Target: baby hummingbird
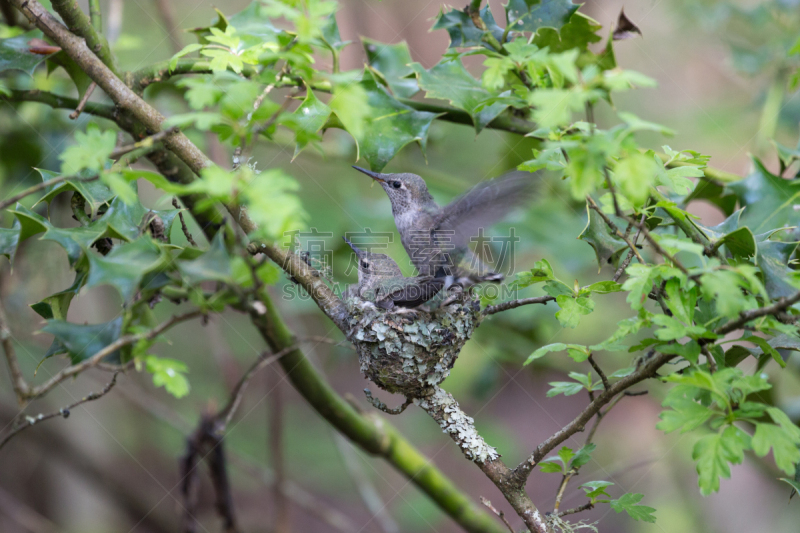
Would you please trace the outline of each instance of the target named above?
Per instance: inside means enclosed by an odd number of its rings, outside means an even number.
[[[358,260],[358,284],[354,291],[352,286],[349,292],[384,309],[391,309],[395,306],[409,308],[413,308],[422,304],[434,297],[442,289],[444,280],[434,278],[430,276],[404,277],[396,262],[387,255],[369,252],[361,250],[345,237],[343,238],[355,253]]]
[[[411,173],[382,174],[354,166],[355,169],[369,176],[380,184],[389,197],[395,222],[403,245],[420,275],[448,279],[448,287],[453,281],[465,288],[481,282],[500,282],[505,276],[488,268],[472,252],[468,247],[470,240],[478,235],[481,228],[486,228],[500,219],[512,208],[522,203],[530,197],[532,185],[530,176],[514,175],[480,183],[444,207],[439,206],[432,197],[423,178]]]

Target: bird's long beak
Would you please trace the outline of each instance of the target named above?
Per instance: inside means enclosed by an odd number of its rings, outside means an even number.
[[[345,237],[343,235],[343,240],[347,243],[356,254],[359,258],[363,256],[364,252],[356,246],[350,241]]]
[[[357,166],[353,166],[353,168],[367,175],[373,179],[380,182],[385,182],[384,174],[379,173],[368,170]]]

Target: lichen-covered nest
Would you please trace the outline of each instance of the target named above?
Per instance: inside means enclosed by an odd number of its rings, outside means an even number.
[[[429,313],[418,311],[414,314],[380,309],[357,298],[350,298],[344,301],[350,313],[350,329],[348,337],[357,349],[362,372],[372,381],[386,391],[402,394],[409,398],[421,398],[433,394],[434,388],[446,378],[464,344],[471,336],[481,319],[479,298],[468,297],[462,302],[457,302]]]

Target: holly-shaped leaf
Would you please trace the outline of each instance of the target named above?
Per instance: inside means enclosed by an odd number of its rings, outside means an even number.
[[[41,37],[41,31],[34,30],[14,37],[5,39],[0,39],[0,72],[14,69],[21,70],[31,76],[36,66],[48,57],[49,53],[33,53],[32,49],[38,49],[38,47],[31,45],[30,41]],[[55,48],[52,52],[57,52]]]
[[[798,244],[797,242],[789,243],[767,240],[757,243],[758,256],[757,263],[764,276],[764,284],[768,295],[774,299],[791,296],[797,292],[797,288],[787,280],[795,271],[789,268],[788,261]]]
[[[83,284],[86,278],[86,271],[78,271],[76,275],[74,282],[69,288],[54,294],[31,306],[32,309],[43,318],[47,320],[53,319],[66,320],[69,306],[73,298],[77,295]]]
[[[517,31],[525,31],[534,32],[544,27],[559,29],[563,27],[577,10],[579,6],[574,4],[569,0],[511,0],[505,5],[507,25]]]
[[[597,21],[579,12],[575,12],[561,29],[542,27],[538,31],[532,43],[541,48],[547,47],[551,53],[558,53],[573,49],[577,49],[583,53],[587,51],[589,44],[599,42],[602,38],[597,33],[602,27]]]
[[[375,71],[377,71],[389,87],[394,95],[399,98],[409,98],[419,91],[419,87],[415,77],[408,77],[415,73],[409,65],[413,62],[406,41],[395,44],[387,44],[362,37],[363,46],[366,53],[369,66]]]
[[[308,89],[304,101],[296,110],[280,122],[294,131],[296,144],[292,161],[310,142],[322,139],[318,133],[327,122],[331,114],[331,108],[316,97],[311,89]]]
[[[591,209],[587,206],[588,222],[582,233],[577,237],[587,242],[591,245],[595,252],[598,264],[598,273],[604,265],[611,264],[615,264],[619,257],[627,247],[626,243],[612,232],[600,216],[595,210]]]
[[[786,180],[769,172],[759,160],[754,158],[753,162],[754,168],[751,174],[745,179],[729,184],[728,188],[738,197],[740,205],[748,207],[742,215],[740,225],[746,225],[755,233],[760,233],[775,228],[797,224],[797,214],[794,207],[800,197],[800,181],[792,181]]]
[[[82,196],[91,211],[90,216],[95,217],[99,207],[107,203],[114,197],[114,193],[101,181],[96,179],[87,182],[85,178],[93,178],[97,173],[90,170],[84,170],[77,173],[74,179],[68,179],[55,185],[45,188],[46,192],[34,205],[34,207],[40,203],[44,202],[49,205],[56,196],[64,192],[76,192]],[[42,169],[37,169],[42,177],[43,181],[48,181],[60,176],[60,174],[50,171]]]
[[[218,232],[212,241],[208,250],[201,255],[191,260],[179,260],[177,263],[179,271],[187,283],[194,284],[207,280],[211,280],[225,282],[230,282],[232,273],[231,260],[226,248],[224,240],[222,236],[222,232]]]
[[[70,266],[74,267],[86,249],[87,249],[105,233],[105,225],[94,225],[87,227],[58,228],[48,223],[47,230],[40,240],[51,240],[56,242],[62,246],[67,253]]]
[[[487,28],[486,32],[478,28],[473,21],[470,15],[463,11],[456,9],[447,11],[441,10],[432,29],[445,29],[450,37],[450,48],[469,48],[482,46],[492,49],[483,39],[484,33],[491,33],[499,43],[502,38],[504,30],[497,25],[490,10],[488,4],[479,11],[480,17]]]
[[[116,246],[105,256],[87,251],[90,266],[88,278],[86,284],[87,288],[105,284],[114,286],[120,294],[125,302],[129,301],[138,289],[145,274],[154,270],[163,265],[164,260],[161,252],[156,244],[148,237],[142,237],[134,241]]]
[[[696,467],[699,477],[698,481],[701,493],[706,496],[719,490],[719,477],[730,478],[730,464],[740,464],[744,457],[744,451],[750,448],[750,437],[740,429],[733,426],[728,426],[721,432],[706,436],[697,441],[693,450],[692,457],[697,462]]]
[[[500,102],[494,103],[487,102],[495,97],[485,90],[479,80],[475,79],[466,69],[461,60],[441,61],[429,70],[424,69],[419,63],[412,63],[411,67],[417,75],[420,88],[426,91],[426,98],[449,100],[452,105],[469,113],[475,127],[476,134],[507,108],[508,104]]]
[[[18,203],[14,209],[8,209],[13,213],[20,225],[19,236],[18,242],[21,243],[32,236],[46,231],[50,225],[49,221],[37,213],[30,210]]]
[[[369,163],[371,170],[379,172],[404,147],[410,143],[417,142],[424,153],[427,141],[428,129],[437,115],[433,113],[418,111],[399,102],[387,92],[383,86],[378,84],[370,73],[366,73],[360,85],[366,91],[369,113],[364,119],[362,136],[356,137],[360,152]]]
[[[7,257],[12,265],[13,265],[15,255],[18,247],[20,236],[20,223],[18,220],[14,220],[11,228],[0,228],[0,255],[3,255]]]
[[[653,523],[657,520],[653,513],[657,510],[637,503],[643,499],[643,494],[637,494],[627,493],[618,499],[609,501],[610,506],[618,513],[625,511],[629,516],[635,520]]]
[[[120,335],[122,323],[122,316],[111,321],[94,325],[82,325],[70,323],[63,320],[56,319],[48,320],[47,324],[41,331],[52,334],[59,343],[63,350],[69,354],[73,365],[94,355],[118,339]],[[119,361],[119,351],[108,355],[107,361]]]

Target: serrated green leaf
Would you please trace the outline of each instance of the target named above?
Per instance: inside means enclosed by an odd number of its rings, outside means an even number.
[[[410,66],[412,59],[406,41],[395,44],[387,44],[363,37],[361,38],[369,66],[380,74],[396,97],[401,98],[409,98],[418,92],[419,88],[416,78],[411,76],[415,73]]]
[[[426,91],[427,98],[448,100],[452,105],[467,112],[472,119],[477,134],[509,106],[504,103],[488,103],[494,96],[485,90],[479,81],[469,74],[460,59],[453,61],[442,61],[427,71],[418,63],[412,63],[411,67],[416,74],[420,88]]]
[[[569,464],[569,468],[579,468],[588,463],[591,459],[591,455],[596,448],[596,444],[590,443],[585,445],[577,451]]]
[[[678,430],[682,433],[693,430],[702,425],[716,413],[708,407],[688,398],[668,399],[664,402],[664,406],[669,406],[671,409],[663,411],[659,416],[661,421],[656,424],[656,428],[667,433]]]
[[[106,284],[111,285],[119,292],[125,302],[128,302],[139,288],[144,275],[162,265],[164,260],[159,249],[149,237],[142,237],[134,241],[116,246],[105,257],[95,253],[87,252],[90,268],[86,284],[87,288]]]
[[[114,193],[100,180],[85,181],[84,179],[93,177],[96,173],[90,170],[85,170],[78,173],[74,179],[68,179],[55,185],[46,188],[46,193],[33,205],[35,206],[43,202],[49,205],[56,196],[64,192],[77,192],[85,201],[90,210],[90,216],[94,218],[100,206],[107,203],[114,197]],[[47,181],[61,175],[54,172],[41,169],[37,169],[42,177],[43,181]]]
[[[92,356],[117,340],[120,335],[122,324],[122,316],[109,322],[93,325],[79,325],[56,319],[48,320],[47,325],[41,330],[47,333],[53,334],[63,349],[69,353],[73,365]],[[107,361],[119,361],[119,351],[108,355]]]
[[[592,481],[585,483],[579,486],[585,491],[587,497],[594,502],[600,497],[603,496],[610,497],[606,490],[609,487],[614,485],[614,483],[606,481],[597,481]]]
[[[559,29],[543,27],[539,29],[532,42],[541,49],[547,47],[551,53],[556,53],[576,49],[583,53],[587,51],[589,44],[599,42],[602,38],[597,33],[602,27],[597,21],[579,12],[575,12],[563,26]]]
[[[177,262],[178,268],[181,274],[185,279],[187,283],[194,284],[207,280],[230,282],[232,274],[231,259],[226,249],[222,232],[218,232],[212,241],[208,250],[194,260],[181,260]]]
[[[189,371],[185,363],[176,360],[149,355],[144,358],[146,370],[153,375],[153,384],[157,387],[164,386],[167,391],[176,398],[180,398],[188,394],[190,388],[189,383],[184,374]]]
[[[598,264],[598,273],[604,265],[610,264],[614,264],[619,257],[627,247],[624,241],[612,233],[601,217],[592,209],[587,207],[588,219],[586,227],[578,237],[578,239],[585,241],[591,245],[595,252]]]
[[[797,288],[788,281],[788,277],[792,275],[794,271],[788,267],[789,258],[798,246],[797,242],[789,243],[768,240],[757,243],[758,256],[757,263],[764,276],[764,285],[770,298],[776,299],[791,296],[797,292]]]
[[[555,315],[563,327],[575,328],[579,324],[581,316],[590,314],[593,311],[595,304],[589,297],[583,297],[573,298],[566,295],[561,295],[556,297],[556,301],[561,309]]]
[[[534,266],[530,271],[517,273],[516,287],[520,288],[524,288],[543,281],[554,279],[554,275],[552,267],[546,259],[535,262]]]
[[[511,0],[504,6],[506,10],[506,20],[508,25],[517,31],[524,31],[535,32],[544,27],[559,29],[563,27],[577,10],[579,6],[574,4],[569,0]]]
[[[633,520],[655,523],[656,518],[653,514],[656,510],[655,508],[637,504],[643,498],[643,494],[635,494],[627,493],[618,499],[609,501],[610,506],[618,513],[625,511]]]
[[[303,103],[291,114],[287,118],[282,120],[282,124],[294,130],[295,134],[295,148],[293,159],[312,141],[322,139],[318,133],[327,122],[332,112],[330,107],[316,97],[311,89],[308,89]]]
[[[656,177],[663,168],[651,158],[643,154],[636,153],[623,159],[614,167],[613,180],[617,185],[620,192],[637,208],[643,205],[650,198],[650,188],[655,182]]]
[[[800,460],[800,448],[797,447],[800,442],[790,437],[781,427],[773,424],[757,423],[755,432],[752,441],[753,450],[758,456],[762,457],[769,453],[770,448],[772,448],[775,462],[778,467],[791,476],[795,471],[795,466]]]
[[[576,382],[548,382],[551,387],[546,394],[547,398],[563,394],[566,396],[574,395],[584,390],[584,386],[580,383]]]
[[[21,70],[31,76],[37,65],[46,59],[47,54],[39,54],[31,52],[31,47],[29,41],[34,38],[41,38],[42,34],[39,30],[34,30],[14,37],[5,39],[0,39],[0,72],[14,69]]]
[[[697,463],[696,468],[699,476],[698,480],[701,494],[708,495],[719,490],[719,478],[730,478],[730,464],[740,464],[744,457],[744,451],[751,447],[750,437],[740,429],[729,425],[722,432],[706,436],[697,441],[693,450],[692,457]]]
[[[99,127],[89,127],[86,132],[76,131],[74,135],[76,143],[63,151],[58,158],[62,161],[61,173],[67,175],[75,175],[83,171],[96,173],[103,169],[116,144],[116,133],[112,130],[100,131]]]
[[[753,158],[754,170],[747,178],[727,185],[728,189],[732,191],[739,199],[740,205],[747,206],[741,218],[741,224],[749,227],[755,234],[771,229],[793,224],[797,222],[797,215],[793,207],[800,198],[800,182],[786,180],[769,172],[759,160]]]
[[[483,46],[492,49],[489,45],[483,41],[484,31],[478,28],[466,12],[456,9],[451,9],[447,11],[441,10],[432,28],[433,30],[440,29],[445,29],[450,37],[450,48],[466,48]],[[480,10],[479,14],[487,29],[499,42],[502,38],[503,30],[496,24],[488,4]]]

